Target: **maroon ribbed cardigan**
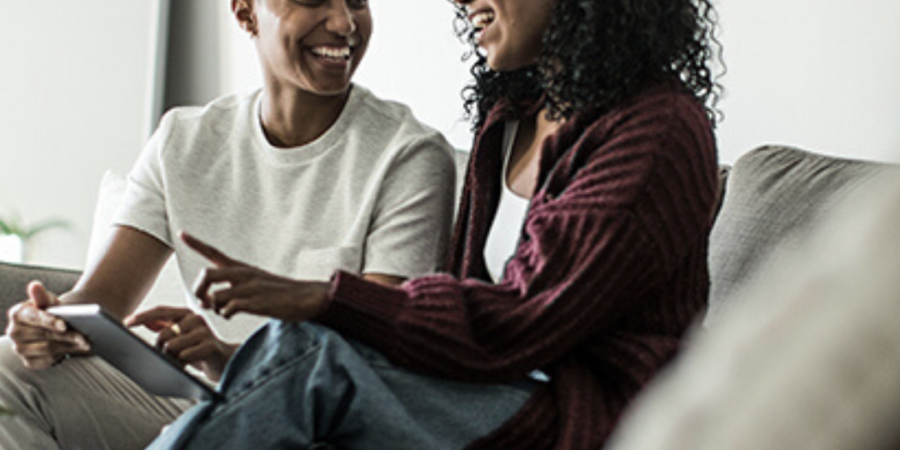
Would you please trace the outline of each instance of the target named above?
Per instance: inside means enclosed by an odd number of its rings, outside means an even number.
[[[470,445],[470,449],[597,449],[603,444],[627,403],[677,350],[683,333],[705,308],[708,288],[707,241],[717,182],[717,160],[711,125],[701,105],[689,94],[669,85],[650,89],[623,106],[601,116],[575,116],[543,145],[538,183],[514,259],[509,262],[502,284],[490,284],[482,252],[500,194],[501,146],[505,118],[500,105],[488,116],[471,157],[454,238],[451,272],[408,281],[402,288],[383,287],[339,271],[333,279],[332,302],[319,321],[377,348],[397,364],[418,372],[472,382],[505,382],[522,379],[532,369],[543,369],[552,381],[537,391],[521,412],[489,436]]]

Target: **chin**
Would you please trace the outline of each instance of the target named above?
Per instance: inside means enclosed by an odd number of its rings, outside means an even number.
[[[525,66],[521,64],[515,64],[515,60],[510,60],[509,56],[505,58],[502,52],[491,51],[486,53],[486,62],[489,68],[494,71],[499,72],[514,71]]]
[[[497,59],[492,56],[489,54],[486,58],[485,62],[486,60],[487,65],[491,70],[496,71],[502,71],[506,70],[503,66],[502,64],[498,63]]]
[[[509,53],[505,59],[502,55],[492,54],[488,54],[486,58],[486,65],[492,70],[496,72],[509,72],[519,70],[533,65],[538,62],[538,58],[527,58],[515,57]]]
[[[525,66],[520,66],[516,67],[501,60],[496,60],[489,57],[486,62],[490,69],[496,72],[507,72],[516,70],[521,68]]]
[[[345,94],[349,91],[351,84],[349,83],[344,85],[334,86],[336,85],[328,86],[318,86],[311,90],[310,92],[319,96],[326,97],[331,97],[340,96]]]

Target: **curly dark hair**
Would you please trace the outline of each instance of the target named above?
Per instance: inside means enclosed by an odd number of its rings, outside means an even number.
[[[486,58],[478,51],[474,30],[466,17],[464,7],[457,4],[456,30],[458,35],[472,47],[465,58],[475,58],[471,72],[476,81],[462,90],[466,112],[476,129],[481,126],[487,113],[499,99],[507,99],[513,108],[528,106],[544,94],[551,118],[567,118],[578,112],[606,111],[622,103],[650,84],[667,80],[678,80],[703,103],[711,121],[715,123],[720,114],[714,107],[722,89],[713,76],[712,63],[721,61],[721,47],[715,36],[716,12],[709,0],[558,0],[549,26],[543,37],[542,54],[535,65],[511,72],[495,72],[487,66]]]

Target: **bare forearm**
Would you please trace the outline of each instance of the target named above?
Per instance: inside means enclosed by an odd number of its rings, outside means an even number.
[[[134,312],[143,298],[125,299],[112,293],[97,290],[81,289],[76,288],[59,296],[60,303],[65,304],[98,304],[107,312],[119,319],[123,319]]]
[[[99,304],[109,313],[122,320],[135,311],[149,291],[171,252],[168,246],[150,235],[128,227],[116,227],[111,234],[101,255],[98,259],[89,263],[87,268],[73,290],[60,297],[62,303],[83,304]]]

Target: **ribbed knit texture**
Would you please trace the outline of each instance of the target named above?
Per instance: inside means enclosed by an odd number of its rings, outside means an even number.
[[[409,281],[401,289],[379,286],[342,272],[334,278],[333,300],[320,321],[377,348],[396,363],[418,372],[473,382],[506,382],[521,379],[534,368],[547,372],[552,381],[538,390],[522,411],[494,433],[471,445],[470,449],[597,449],[603,444],[628,402],[678,349],[683,333],[705,308],[708,289],[706,261],[707,239],[717,183],[717,161],[711,126],[701,106],[692,96],[668,85],[650,90],[626,105],[600,116],[575,116],[544,144],[538,181],[519,246],[500,285],[489,284],[482,252],[500,194],[501,144],[504,118],[500,104],[487,119],[472,155],[461,203],[449,273]]]

